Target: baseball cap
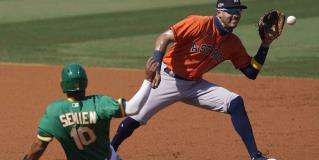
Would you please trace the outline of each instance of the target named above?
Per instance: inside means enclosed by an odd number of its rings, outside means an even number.
[[[216,7],[218,9],[247,9],[247,6],[243,5],[242,6],[240,0],[217,0]]]

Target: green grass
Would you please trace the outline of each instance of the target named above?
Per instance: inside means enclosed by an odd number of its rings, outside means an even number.
[[[187,5],[203,3],[210,3],[212,0],[201,0],[197,1],[193,0],[179,0],[175,1],[169,0],[134,0],[136,1],[128,0],[64,0],[4,0],[0,1],[0,14],[1,16],[0,23],[18,22],[42,19],[56,18],[70,16],[74,16],[94,14],[107,13],[122,12],[143,10],[148,9]]]
[[[45,0],[32,0],[26,1],[16,0],[0,1],[0,14],[3,15],[0,19],[0,62],[63,64],[71,62],[75,62],[93,66],[135,68],[142,68],[145,61],[152,53],[156,36],[173,24],[186,16],[191,14],[210,15],[214,14],[214,2],[207,0],[193,0],[177,1],[159,0],[155,1],[145,0],[137,0],[133,3],[128,0],[117,1],[113,0],[94,0],[90,1],[82,0],[55,1]],[[257,31],[256,22],[259,16],[268,10],[274,8],[282,10],[288,15],[294,15],[298,18],[296,26],[286,26],[283,35],[272,45],[264,67],[262,71],[262,75],[272,75],[319,78],[319,57],[318,53],[319,49],[318,42],[319,34],[316,30],[319,23],[319,13],[317,9],[319,1],[313,0],[295,0],[285,1],[269,0],[265,1],[257,0],[245,0],[244,3],[248,6],[248,10],[244,12],[241,22],[235,33],[240,36],[248,52],[253,56],[256,52],[260,43]],[[239,73],[227,62],[215,68],[213,72]]]

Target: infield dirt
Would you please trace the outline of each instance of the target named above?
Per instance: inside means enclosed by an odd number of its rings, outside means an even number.
[[[316,159],[319,155],[319,80],[281,77],[259,77],[254,81],[248,80],[243,76],[239,76],[208,73],[205,78],[241,95],[245,99],[246,108],[252,124],[259,149],[280,160],[299,160]],[[153,117],[146,126],[141,127],[120,147],[119,154],[126,160],[228,160],[232,159],[243,160],[248,159],[248,155],[239,137],[235,132],[228,115],[197,108],[180,102],[166,108]],[[57,99],[64,98],[59,85],[61,66],[29,65],[0,64],[1,101],[0,124],[1,129],[0,136],[0,159],[21,159],[30,147],[32,142],[36,137],[36,130],[39,120],[44,112],[46,105]],[[143,79],[143,70],[130,70],[95,68],[87,68],[89,80],[88,94],[100,94],[107,95],[117,98],[122,97],[128,99],[136,92]],[[49,146],[41,159],[52,160],[58,160],[65,159],[63,150],[55,139]],[[123,119],[113,119],[111,130],[112,137],[118,125]]]

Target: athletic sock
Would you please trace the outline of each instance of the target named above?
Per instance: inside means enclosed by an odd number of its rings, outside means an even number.
[[[252,130],[247,114],[245,110],[244,103],[242,97],[239,96],[232,100],[229,108],[229,114],[230,112],[232,122],[235,129],[240,136],[244,143],[251,157],[252,157],[258,152],[257,148],[253,134]]]
[[[140,123],[132,118],[131,117],[127,117],[126,119],[122,121],[118,128],[116,133],[112,140],[111,144],[113,147],[115,151],[117,151],[119,146],[124,140],[130,136],[131,136],[135,129],[139,127],[140,125]]]

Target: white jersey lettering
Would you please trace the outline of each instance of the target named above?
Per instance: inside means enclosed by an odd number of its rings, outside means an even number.
[[[59,116],[60,122],[61,122],[63,127],[65,127],[76,124],[96,124],[97,119],[96,112],[72,112],[70,113],[66,113]]]

